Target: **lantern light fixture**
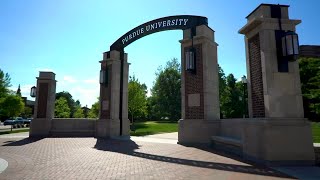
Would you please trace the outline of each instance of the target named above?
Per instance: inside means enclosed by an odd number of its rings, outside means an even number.
[[[287,60],[288,58],[288,61],[293,61],[297,60],[299,53],[299,49],[298,34],[292,31],[288,31],[283,35],[281,39],[282,45],[282,54],[284,58],[285,56]]]
[[[107,86],[108,84],[108,73],[107,69],[105,70],[100,70],[100,84],[103,85]]]
[[[36,98],[36,88],[34,85],[32,88],[31,86],[30,92],[30,96],[34,98],[35,96]]]
[[[191,50],[186,51],[185,55],[186,59],[186,71],[190,72],[195,73],[195,52],[193,48],[189,49]]]
[[[245,75],[244,74],[242,78],[241,76],[241,80],[243,84],[247,84],[247,79]]]

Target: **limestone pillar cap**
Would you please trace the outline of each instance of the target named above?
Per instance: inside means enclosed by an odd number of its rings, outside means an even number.
[[[37,79],[42,80],[55,80],[55,73],[47,71],[40,71],[39,73],[39,77],[37,77]]]
[[[256,28],[261,24],[266,23],[279,23],[279,20],[276,18],[265,18],[257,17],[259,18],[254,18],[250,21],[243,27],[238,31],[238,33],[246,35],[247,34],[251,31]],[[289,24],[295,25],[295,26],[301,23],[301,20],[291,19],[281,19],[281,23],[282,25]]]

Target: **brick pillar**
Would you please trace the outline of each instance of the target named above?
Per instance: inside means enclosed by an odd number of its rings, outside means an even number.
[[[310,124],[307,120],[303,118],[303,109],[298,61],[290,62],[286,61],[282,55],[281,38],[280,34],[284,31],[295,31],[296,27],[302,20],[297,20],[289,19],[288,8],[290,6],[284,5],[262,4],[247,16],[247,24],[238,32],[245,35],[247,69],[249,102],[249,117],[252,119],[244,119],[243,122],[242,142],[243,154],[245,158],[262,162],[288,165],[289,164],[314,164],[314,154]]]
[[[283,31],[295,31],[295,26],[299,24],[302,20],[295,20],[289,19],[288,12],[288,6],[268,5],[260,5],[259,8],[252,13],[247,17],[248,23],[239,32],[245,36],[247,63],[248,90],[249,94],[249,116],[255,118],[261,117],[272,118],[284,117],[299,118],[303,118],[303,110],[301,90],[299,71],[298,62],[286,62],[278,52],[281,51],[281,46],[279,46],[277,34],[280,30],[279,19],[281,16],[281,27]],[[287,71],[280,70],[283,65],[287,67]],[[280,14],[275,12],[279,9]],[[253,24],[254,22],[258,24]]]
[[[52,119],[54,116],[55,98],[56,90],[56,85],[55,74],[52,72],[40,72],[38,77],[37,80],[37,87],[35,103],[34,112],[34,118],[31,122],[30,129],[29,137],[43,136],[49,136],[51,128],[51,123]]]
[[[217,45],[214,41],[214,31],[207,26],[203,25],[196,27],[196,34],[193,38],[193,46],[196,52],[196,74],[185,71],[185,52],[192,46],[191,29],[184,30],[183,35],[183,40],[181,40],[181,72],[182,76],[181,81],[182,111],[182,118],[179,122],[179,143],[205,143],[209,142],[211,136],[217,133],[218,129],[218,121],[220,118],[219,95],[218,67],[217,64]]]
[[[103,59],[104,60],[100,61],[101,65],[101,70],[106,70],[108,73],[108,82],[105,86],[104,84],[100,85],[100,98],[99,100],[100,104],[99,119],[96,126],[96,136],[101,138],[107,137],[120,136],[120,121],[119,117],[120,103],[120,95],[124,96],[123,97],[123,101],[122,121],[122,135],[129,135],[129,122],[127,112],[127,97],[128,71],[129,65],[127,62],[127,54],[124,54],[123,58],[124,60],[124,81],[123,88],[124,90],[122,94],[120,94],[120,81],[121,53],[118,51],[108,51],[103,54]]]

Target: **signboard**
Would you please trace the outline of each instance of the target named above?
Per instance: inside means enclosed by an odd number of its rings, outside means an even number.
[[[179,16],[170,16],[157,19],[148,22],[134,28],[122,36],[115,42],[111,45],[110,50],[115,50],[122,51],[125,47],[133,42],[138,39],[147,35],[158,32],[168,30],[173,30],[180,29],[182,30],[191,28],[196,26],[203,25],[208,25],[208,21],[206,17],[199,16],[181,15]]]

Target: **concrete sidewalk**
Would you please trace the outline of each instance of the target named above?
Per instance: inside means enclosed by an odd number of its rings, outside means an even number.
[[[130,139],[134,141],[152,142],[157,143],[164,143],[173,144],[177,144],[178,140],[178,132],[173,132],[175,133],[167,133],[151,135],[143,136],[131,136]]]

